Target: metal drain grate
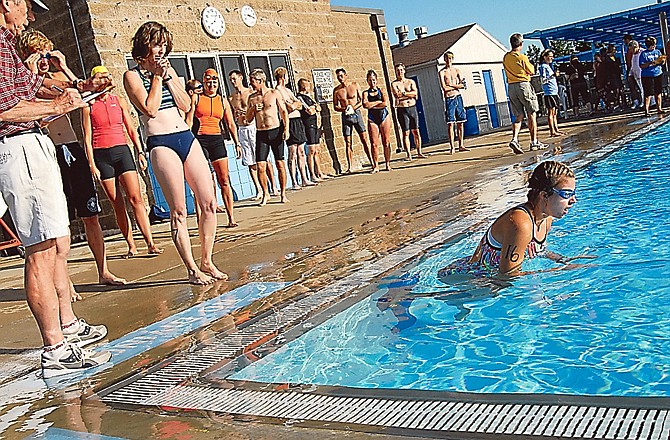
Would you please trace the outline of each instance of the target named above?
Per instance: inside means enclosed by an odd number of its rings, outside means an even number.
[[[354,397],[343,397],[292,392],[273,392],[220,389],[198,386],[180,386],[144,401],[144,405],[154,405],[293,420],[387,427],[402,430],[467,433],[498,435],[502,434],[547,437],[648,440],[670,438],[670,417],[667,410],[626,408],[616,408],[601,406],[489,403],[435,400],[413,400]]]

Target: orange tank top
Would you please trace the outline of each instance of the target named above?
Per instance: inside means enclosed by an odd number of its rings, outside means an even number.
[[[124,130],[124,126],[122,110],[119,103],[118,97],[110,94],[105,100],[95,99],[90,106],[90,114],[92,133],[92,148],[96,149],[103,148],[109,148],[120,145],[127,145],[127,141]]]
[[[199,120],[200,124],[198,131],[198,135],[217,135],[222,133],[220,126],[220,123],[223,117],[224,111],[222,96],[218,94],[212,97],[204,95],[200,95],[195,110],[195,117]]]

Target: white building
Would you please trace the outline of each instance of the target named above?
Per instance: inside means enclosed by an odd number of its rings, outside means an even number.
[[[440,86],[438,73],[444,66],[443,56],[448,51],[454,52],[454,65],[458,67],[466,81],[467,88],[462,93],[467,112],[466,134],[475,134],[511,124],[506,82],[502,61],[504,54],[509,50],[477,24],[470,24],[462,27],[427,36],[425,28],[415,28],[416,40],[407,41],[407,26],[400,26],[395,29],[401,43],[392,47],[394,63],[403,63],[406,67],[406,76],[415,80],[419,90],[419,102],[417,106],[420,117],[422,137],[426,137],[426,142],[435,143],[442,142],[448,139],[443,94]]]

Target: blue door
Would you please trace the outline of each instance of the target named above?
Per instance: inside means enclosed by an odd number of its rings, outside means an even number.
[[[483,78],[487,97],[487,101],[489,113],[490,121],[492,125],[492,128],[498,128],[500,125],[496,103],[496,99],[494,90],[493,86],[492,75],[490,70],[483,70]]]
[[[420,87],[417,77],[407,77],[410,79],[414,80],[419,91],[417,98],[416,108],[418,113],[419,119],[419,129],[421,138],[423,143],[429,142],[427,127],[425,119],[424,110],[422,104],[421,98]],[[410,139],[413,145],[413,138],[411,135]]]

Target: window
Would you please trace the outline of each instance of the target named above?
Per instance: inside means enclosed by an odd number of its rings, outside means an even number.
[[[232,83],[230,82],[229,75],[230,71],[237,70],[242,72],[245,78],[244,83],[248,88],[245,71],[243,64],[243,60],[242,56],[219,56],[219,60],[222,67],[223,74],[225,79],[221,81],[226,90],[226,94],[229,96],[233,89]]]
[[[473,80],[473,84],[477,84],[481,85],[483,83],[482,80],[481,72],[475,71],[473,71],[472,74]]]
[[[192,78],[202,81],[204,73],[207,69],[212,68],[216,70],[214,57],[190,57],[192,72]]]
[[[272,73],[270,69],[267,56],[247,56],[248,69],[249,73],[255,69],[260,68],[265,72],[267,79],[268,86],[273,86],[274,80]]]

